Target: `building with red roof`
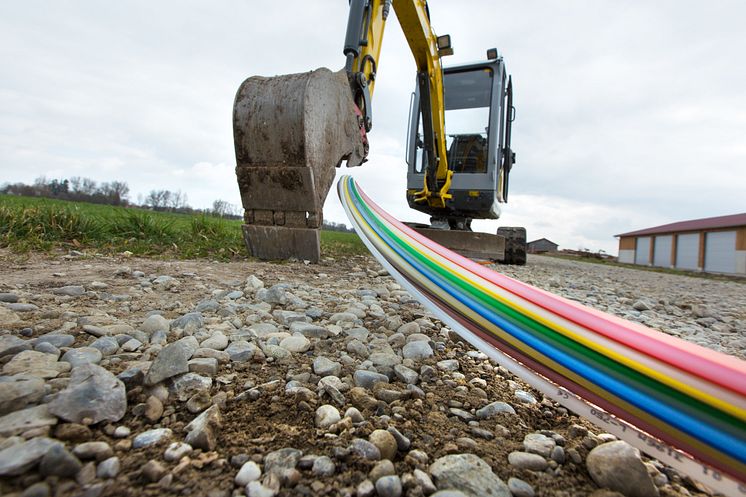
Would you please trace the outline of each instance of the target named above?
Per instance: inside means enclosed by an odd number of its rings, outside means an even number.
[[[650,266],[739,275],[746,275],[746,213],[677,222],[615,235],[619,238],[619,262]]]

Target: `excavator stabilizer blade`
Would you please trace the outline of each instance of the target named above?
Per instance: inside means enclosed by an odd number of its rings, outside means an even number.
[[[471,259],[481,260],[502,261],[505,255],[505,238],[501,236],[486,233],[466,231],[433,229],[424,227],[416,226],[415,231],[439,244],[464,256]]]
[[[263,259],[283,259],[293,257],[318,263],[320,255],[319,232],[323,219],[322,211],[324,202],[334,179],[336,167],[346,160],[348,166],[361,165],[367,153],[346,73],[321,68],[311,72],[270,77],[253,76],[245,80],[238,90],[234,104],[233,119],[237,180],[245,213],[243,231],[245,242],[251,255]]]

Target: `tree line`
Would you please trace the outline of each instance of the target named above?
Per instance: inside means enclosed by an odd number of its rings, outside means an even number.
[[[196,209],[189,206],[187,195],[180,190],[176,191],[155,188],[145,195],[139,194],[136,202],[130,201],[130,189],[125,181],[114,181],[98,183],[92,179],[77,176],[66,179],[48,179],[42,175],[29,185],[24,183],[6,183],[0,187],[0,194],[48,198],[117,206],[143,208],[158,211],[164,211],[189,214],[198,214],[202,213],[229,219],[242,219],[243,209],[239,206],[220,199],[214,201],[210,209]],[[324,221],[323,229],[348,232],[353,231],[344,224]]]

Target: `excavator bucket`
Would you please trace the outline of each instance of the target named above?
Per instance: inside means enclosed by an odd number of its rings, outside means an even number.
[[[236,156],[236,174],[244,211],[243,236],[250,255],[263,259],[281,259],[294,258],[318,262],[320,255],[319,230],[323,222],[322,208],[335,176],[335,169],[346,159],[348,167],[360,165],[365,159],[367,144],[345,71],[335,72],[322,68],[310,72],[269,77],[253,76],[244,81],[237,92],[233,114],[234,140]]]

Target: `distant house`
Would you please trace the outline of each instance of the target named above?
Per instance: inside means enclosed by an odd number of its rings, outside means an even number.
[[[538,253],[557,252],[559,245],[545,238],[541,238],[530,242],[527,245],[527,251],[534,254]]]
[[[619,262],[651,266],[729,274],[746,275],[746,213],[677,222],[616,235],[619,239]]]

